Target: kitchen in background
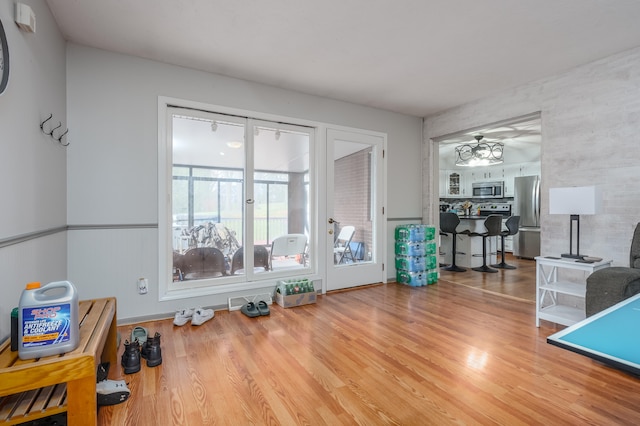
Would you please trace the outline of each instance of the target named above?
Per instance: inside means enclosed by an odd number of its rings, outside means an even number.
[[[505,250],[519,257],[531,259],[539,254],[539,190],[537,194],[538,215],[534,215],[529,209],[536,200],[535,195],[530,191],[526,194],[527,202],[522,187],[516,195],[516,182],[519,177],[532,177],[539,187],[540,171],[541,121],[538,113],[511,121],[453,134],[434,139],[439,145],[440,185],[440,212],[455,212],[461,216],[470,215],[486,216],[491,211],[499,210],[504,215],[508,209],[512,215],[521,214],[521,232],[515,235],[512,248],[511,239],[505,240]],[[473,164],[475,159],[488,156],[502,157],[502,161],[491,165]]]

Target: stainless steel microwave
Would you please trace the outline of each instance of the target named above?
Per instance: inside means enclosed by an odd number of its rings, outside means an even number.
[[[472,198],[504,198],[504,181],[499,181],[497,182],[480,182],[472,184]]]

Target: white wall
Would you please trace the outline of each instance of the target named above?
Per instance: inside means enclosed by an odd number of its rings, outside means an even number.
[[[27,282],[36,281],[47,282],[66,279],[66,232],[59,232],[37,238],[38,234],[53,230],[63,230],[66,225],[66,149],[40,131],[40,123],[52,112],[56,125],[60,122],[67,127],[65,94],[66,88],[65,61],[65,44],[45,3],[41,1],[25,0],[37,16],[37,34],[21,32],[13,21],[14,2],[0,1],[0,17],[8,40],[10,56],[10,78],[8,87],[0,97],[0,193],[2,197],[0,212],[0,269],[2,273],[0,288],[0,340],[10,334],[10,310],[17,306],[21,292]]]
[[[68,201],[69,277],[83,290],[85,297],[117,296],[119,318],[150,317],[187,306],[224,306],[229,294],[158,303],[157,229],[146,226],[158,224],[157,195],[158,95],[215,105],[382,132],[388,134],[388,218],[421,217],[421,169],[422,119],[275,88],[254,83],[71,44],[67,49],[68,110],[70,125],[74,131],[74,149],[68,152]],[[145,296],[136,295],[135,280],[142,276],[150,278],[151,292]],[[81,225],[105,225],[103,229],[81,229]],[[388,253],[390,263],[394,253]]]
[[[560,75],[518,87],[425,119],[424,167],[428,168],[433,162],[433,144],[431,138],[461,130],[471,128],[538,111],[542,112],[542,174],[541,251],[543,255],[567,252],[569,248],[569,216],[548,214],[548,193],[550,187],[580,186],[596,184],[602,186],[604,197],[603,214],[581,217],[580,253],[612,259],[615,265],[628,266],[631,238],[636,225],[640,220],[640,188],[636,182],[640,172],[640,149],[638,143],[640,124],[640,49],[635,49],[572,70]],[[432,189],[437,173],[425,175],[423,219],[429,221],[437,212],[437,185]]]

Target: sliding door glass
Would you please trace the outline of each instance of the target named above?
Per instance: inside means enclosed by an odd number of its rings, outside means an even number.
[[[172,160],[173,164],[172,179],[172,233],[173,237],[172,256],[173,260],[172,271],[174,283],[207,280],[229,276],[234,254],[244,243],[244,202],[245,124],[240,120],[208,114],[187,114],[172,116]]]
[[[170,289],[180,289],[254,280],[267,275],[284,276],[308,272],[312,264],[309,256],[312,239],[310,232],[310,157],[312,137],[311,129],[279,123],[273,123],[197,111],[174,109],[170,115],[171,177],[170,195],[171,225],[170,262],[171,266]]]
[[[253,177],[254,199],[254,225],[255,260],[263,251],[262,246],[270,252],[270,262],[267,269],[259,269],[254,262],[255,272],[267,272],[280,273],[311,268],[310,256],[311,236],[309,230],[310,212],[308,195],[311,136],[310,129],[273,123],[260,122],[253,125],[254,144],[253,148],[254,170]]]

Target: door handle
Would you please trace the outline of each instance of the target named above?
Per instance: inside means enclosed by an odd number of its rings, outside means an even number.
[[[330,224],[336,223],[336,222],[333,218],[329,218],[328,221],[329,225]]]

